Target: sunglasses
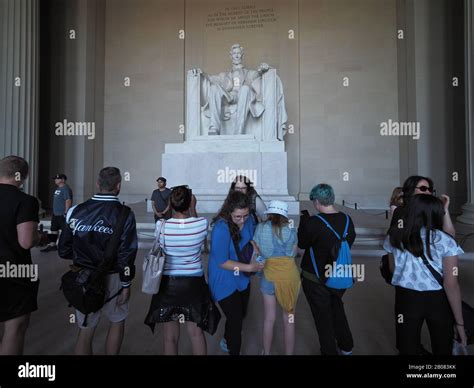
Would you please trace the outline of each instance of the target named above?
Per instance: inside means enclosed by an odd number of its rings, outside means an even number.
[[[434,192],[433,188],[426,186],[422,185],[424,186],[417,186],[416,189],[420,190],[422,192],[426,192],[428,191],[432,193]]]

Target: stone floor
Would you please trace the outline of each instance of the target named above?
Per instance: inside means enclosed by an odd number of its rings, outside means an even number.
[[[394,295],[393,288],[385,284],[379,274],[378,261],[371,258],[355,257],[353,262],[365,264],[365,280],[355,285],[345,296],[346,311],[355,342],[354,355],[392,355],[397,353],[394,344],[393,301]],[[72,354],[78,329],[70,320],[71,310],[68,306],[59,288],[60,277],[68,268],[69,263],[57,257],[56,252],[41,253],[36,249],[32,250],[33,261],[39,265],[41,283],[39,295],[39,310],[32,314],[31,322],[26,341],[25,355],[65,355]],[[162,354],[163,345],[162,334],[158,326],[154,336],[143,322],[151,297],[141,293],[141,265],[145,251],[140,250],[137,257],[137,277],[133,285],[130,312],[126,325],[126,331],[121,354],[136,355],[157,355]],[[258,289],[258,280],[254,276],[248,316],[244,323],[243,344],[242,351],[243,355],[255,355],[260,353],[262,348],[263,308],[261,295]],[[319,344],[314,324],[305,297],[301,294],[298,303],[296,314],[296,343],[295,354],[302,355],[319,354]],[[464,299],[474,305],[474,261],[461,261],[461,274],[460,279]],[[224,325],[222,320],[218,332],[213,336],[207,336],[208,354],[215,355],[222,355],[218,345],[222,335]],[[283,354],[283,340],[282,323],[278,318],[275,329],[273,354]],[[95,339],[95,353],[103,354],[104,343],[106,332],[106,322],[102,321],[97,329]],[[180,341],[180,354],[191,354],[191,346],[184,329]],[[423,336],[423,342],[429,349],[429,340],[425,326]],[[474,355],[474,347],[470,346],[470,352]]]

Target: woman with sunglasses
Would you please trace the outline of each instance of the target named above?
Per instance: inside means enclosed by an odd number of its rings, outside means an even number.
[[[241,348],[241,335],[243,320],[246,314],[250,293],[250,280],[247,273],[257,272],[263,270],[263,264],[252,262],[248,264],[239,261],[239,257],[243,252],[251,250],[251,244],[254,234],[254,224],[249,216],[249,206],[248,197],[240,191],[234,191],[229,194],[219,212],[213,220],[213,228],[211,236],[211,247],[208,266],[208,275],[210,289],[214,300],[218,302],[226,317],[225,332],[220,345],[222,350],[232,355],[239,355]]]
[[[453,326],[461,344],[465,347],[467,342],[462,312],[460,288],[458,282],[458,255],[465,253],[457,244],[453,237],[442,231],[445,213],[443,201],[433,196],[416,195],[409,201],[404,219],[405,226],[400,233],[397,227],[391,228],[384,244],[384,248],[389,254],[389,261],[394,269],[392,283],[396,287],[395,300],[395,314],[397,345],[401,355],[420,355],[420,341],[422,324],[426,321],[430,335],[433,355],[451,355],[454,336]]]
[[[389,231],[386,234],[390,233],[393,235],[398,233],[397,239],[401,241],[403,233],[405,225],[405,217],[409,205],[414,196],[419,195],[435,195],[434,184],[432,178],[421,176],[410,176],[405,181],[403,185],[401,199],[403,204],[394,210]],[[440,198],[443,204],[443,209],[444,213],[442,221],[442,230],[446,233],[454,237],[455,235],[455,229],[450,216],[449,210],[450,198],[445,193]],[[430,354],[419,341],[418,348],[418,354],[423,355]],[[396,337],[397,349],[399,349],[399,344],[398,331],[396,331]],[[393,267],[390,268],[393,272]]]
[[[413,196],[421,194],[431,195],[435,195],[434,184],[430,178],[421,176],[411,176],[405,180],[403,187],[403,193],[402,197],[403,201],[403,206],[397,207],[394,212],[391,223],[391,227],[395,226],[403,230],[403,217],[408,206]],[[443,193],[440,198],[443,204],[444,213],[443,220],[443,231],[454,237],[455,235],[455,230],[449,211],[450,197]]]

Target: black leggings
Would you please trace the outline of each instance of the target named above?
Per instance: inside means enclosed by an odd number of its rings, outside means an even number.
[[[224,337],[227,343],[230,355],[240,355],[241,345],[242,340],[241,336],[243,320],[246,316],[250,293],[250,283],[246,290],[242,291],[235,291],[234,293],[218,302],[226,317],[225,332]]]
[[[446,295],[444,290],[432,291],[416,291],[397,286],[395,300],[395,319],[397,339],[397,345],[401,355],[415,355],[419,354],[419,348],[422,326],[426,319],[431,341],[432,351],[434,355],[451,355],[453,342],[454,332],[453,326],[454,322],[452,312]]]

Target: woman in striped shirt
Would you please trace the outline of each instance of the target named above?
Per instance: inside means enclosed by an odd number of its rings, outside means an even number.
[[[207,312],[215,308],[211,300],[209,289],[204,277],[201,256],[201,249],[207,236],[208,222],[204,217],[189,217],[189,209],[192,198],[190,190],[184,186],[173,189],[169,200],[175,215],[169,220],[158,220],[156,227],[156,236],[164,250],[166,256],[164,270],[159,292],[153,296],[148,314],[144,323],[150,326],[153,332],[156,323],[164,323],[164,355],[177,355],[180,330],[180,324],[186,321],[187,330],[191,340],[194,355],[205,355],[207,351],[205,337],[202,330],[208,330]]]

